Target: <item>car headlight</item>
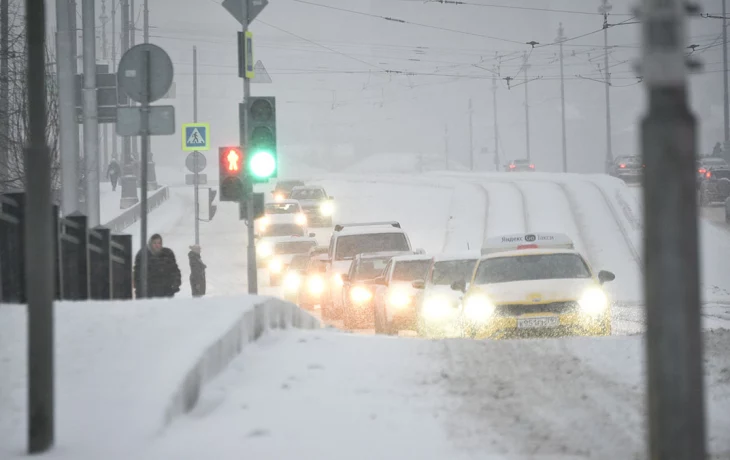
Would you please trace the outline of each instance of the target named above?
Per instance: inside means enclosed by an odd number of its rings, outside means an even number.
[[[301,213],[300,213],[296,215],[295,220],[296,224],[299,225],[303,226],[307,224],[307,219],[305,215]]]
[[[334,205],[332,202],[328,201],[323,203],[320,206],[320,213],[324,216],[330,216],[333,214],[334,210]]]
[[[604,313],[608,307],[608,300],[607,296],[603,290],[597,287],[593,287],[586,290],[578,301],[579,305],[584,312],[593,315]]]
[[[274,199],[276,202],[280,202],[284,200],[284,195],[281,193],[277,193],[274,195]]]
[[[464,303],[464,315],[468,320],[481,323],[486,322],[491,317],[495,310],[495,306],[486,295],[480,294],[473,294],[475,295],[468,296]]]
[[[350,291],[350,297],[353,303],[358,304],[362,304],[367,302],[372,299],[372,293],[367,288],[360,286],[354,286]]]
[[[271,244],[267,243],[260,243],[257,248],[257,252],[260,256],[265,258],[271,256],[273,253],[273,248]]]
[[[307,284],[307,288],[310,294],[317,296],[323,293],[325,286],[324,279],[318,275],[314,275],[308,278]]]
[[[429,297],[424,301],[422,313],[425,319],[432,320],[441,320],[453,313],[453,308],[451,308],[451,302],[449,298],[438,296],[432,296],[434,297]]]
[[[271,273],[277,274],[281,272],[283,268],[283,264],[282,264],[281,260],[274,258],[269,263],[268,268]]]
[[[295,292],[298,290],[301,283],[301,277],[298,273],[294,272],[289,272],[286,276],[284,280],[284,290],[291,292]]]
[[[389,295],[388,300],[389,304],[395,308],[403,308],[411,304],[412,299],[410,294],[403,290],[393,290]]]
[[[339,273],[335,273],[333,276],[332,280],[335,286],[341,287],[345,284],[344,283],[340,274]]]

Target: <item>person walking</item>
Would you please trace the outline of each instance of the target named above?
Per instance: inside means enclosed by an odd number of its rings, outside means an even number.
[[[115,158],[112,158],[109,164],[107,172],[107,177],[110,179],[112,187],[112,191],[115,191],[119,179],[121,175],[121,168],[119,164]]]
[[[141,259],[142,251],[148,251],[147,258],[147,298],[173,297],[180,290],[181,282],[181,273],[177,264],[175,256],[172,250],[163,246],[162,237],[158,234],[154,234],[150,238],[146,247],[140,249],[135,258],[134,269],[134,281],[136,298],[142,298],[139,291],[141,282]]]
[[[207,267],[203,262],[201,256],[201,247],[197,245],[190,246],[190,251],[188,255],[190,264],[190,284],[193,297],[200,297],[205,295],[206,291],[206,279],[205,270]]]

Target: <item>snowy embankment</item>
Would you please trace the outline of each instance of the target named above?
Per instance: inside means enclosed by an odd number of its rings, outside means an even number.
[[[439,341],[352,335],[329,330],[273,333],[246,350],[204,389],[199,405],[190,415],[175,422],[155,443],[141,447],[132,457],[138,460],[213,458],[217,460],[239,459],[242,455],[259,460],[304,458],[321,460],[350,459],[488,459],[645,458],[645,393],[643,340],[639,337],[582,338],[498,341],[446,340]],[[728,378],[730,337],[729,331],[710,331],[705,336],[709,447],[718,459],[730,456],[730,382]]]
[[[254,341],[268,328],[320,328],[320,322],[294,305],[279,300],[261,297],[113,302],[58,303],[55,310],[57,442],[54,451],[47,458],[88,459],[134,458],[128,452],[156,435],[177,416],[188,412],[194,407],[205,384],[224,369],[241,351],[246,343]],[[0,438],[0,459],[20,457],[25,449],[27,363],[26,307],[18,305],[1,305],[0,310]]]

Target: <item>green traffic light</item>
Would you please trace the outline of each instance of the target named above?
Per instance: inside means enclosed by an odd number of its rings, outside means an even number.
[[[276,160],[271,152],[265,151],[254,152],[251,158],[249,165],[249,168],[252,175],[258,178],[267,178],[273,175],[276,170]]]

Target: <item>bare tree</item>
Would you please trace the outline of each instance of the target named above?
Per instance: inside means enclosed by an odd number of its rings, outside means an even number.
[[[4,189],[25,189],[24,150],[29,135],[28,114],[28,93],[26,83],[26,29],[21,0],[11,0],[11,14],[9,22],[8,77],[8,109],[6,114],[0,113],[0,117],[7,117],[8,127],[7,137],[0,140],[0,148],[5,148],[7,152],[7,165],[0,164],[3,174],[0,175]],[[56,191],[59,187],[59,172],[60,168],[58,142],[58,94],[53,53],[47,50],[47,59],[48,65],[46,73],[47,97],[47,113],[48,117],[46,130],[47,140],[51,155],[52,189]]]

